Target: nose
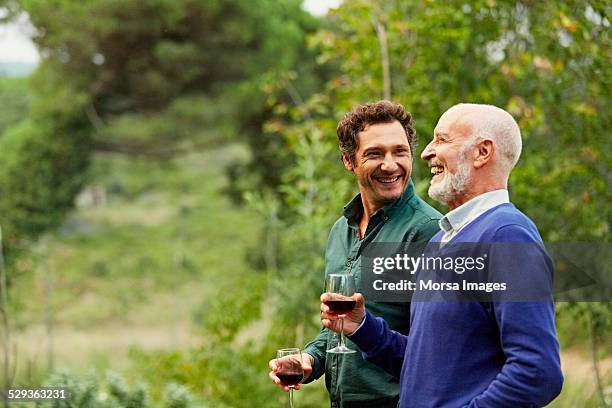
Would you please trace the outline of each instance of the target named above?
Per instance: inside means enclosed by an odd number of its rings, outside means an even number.
[[[398,166],[392,154],[388,153],[389,154],[386,154],[383,161],[381,165],[381,169],[386,172],[392,173],[396,171],[398,168]]]
[[[432,146],[433,141],[426,146],[421,155],[421,159],[427,161],[432,158],[435,154],[434,150]]]

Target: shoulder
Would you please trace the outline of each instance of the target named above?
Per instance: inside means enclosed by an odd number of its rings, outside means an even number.
[[[405,232],[402,241],[408,241],[412,242],[419,241],[427,241],[439,231],[438,221],[442,218],[442,214],[435,209],[415,194],[408,200],[404,203],[398,212],[394,217],[399,228]]]
[[[417,195],[413,198],[415,199],[411,200],[412,207],[414,211],[416,223],[416,227],[421,235],[430,238],[440,231],[439,221],[443,216],[440,212],[431,206]]]
[[[410,205],[415,214],[427,221],[434,221],[436,222],[442,218],[442,214],[422,199],[422,198],[415,194],[409,202],[409,206]]]
[[[492,235],[493,241],[498,242],[541,242],[542,240],[538,230],[536,226],[532,220],[519,210],[513,204],[510,203],[499,206],[484,214],[482,221],[488,224]]]
[[[404,203],[400,211],[405,221],[423,225],[425,224],[432,223],[436,224],[442,218],[442,214],[418,196],[415,193],[411,198]]]
[[[328,237],[328,242],[344,237],[349,227],[348,225],[348,221],[345,216],[340,216],[334,223],[330,230]]]
[[[331,229],[331,231],[332,231],[349,227],[348,226],[348,221],[346,217],[342,216],[340,216],[334,223]]]

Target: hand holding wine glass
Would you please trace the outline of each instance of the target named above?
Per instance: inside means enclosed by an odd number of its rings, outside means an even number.
[[[293,408],[293,389],[299,389],[299,384],[304,378],[304,370],[302,356],[300,349],[296,348],[287,348],[277,350],[277,358],[270,361],[269,365],[271,369],[270,376],[273,381],[289,391],[289,404],[291,408]]]
[[[365,317],[365,300],[360,293],[356,293],[349,298],[353,301],[355,306],[348,312],[344,315],[343,324],[343,332],[346,336],[352,334],[360,325]],[[320,298],[321,302],[320,308],[321,312],[321,319],[323,326],[337,333],[340,333],[340,319],[338,313],[331,310],[330,303],[330,299],[334,296],[327,293],[323,293]]]
[[[283,384],[276,374],[278,367],[277,359],[276,358],[269,361],[269,367],[270,369],[269,376],[273,383],[277,385],[282,389],[287,392],[289,391],[289,387]],[[302,352],[301,357],[302,361],[302,365],[304,376],[304,380],[308,378],[312,372],[312,367],[314,363],[314,358],[310,354]],[[301,383],[294,386],[295,391],[301,389]]]
[[[356,351],[345,346],[343,325],[345,317],[352,312],[357,303],[356,299],[352,297],[355,293],[355,283],[353,274],[329,274],[326,278],[326,293],[321,298],[323,303],[321,309],[325,316],[322,315],[322,322],[324,317],[330,321],[330,325],[333,330],[340,333],[340,338],[338,346],[327,350],[328,353],[339,354],[355,353]],[[336,328],[334,316],[339,319],[339,328]]]

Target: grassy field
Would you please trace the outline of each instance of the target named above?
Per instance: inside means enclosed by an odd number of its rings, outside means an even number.
[[[247,209],[235,207],[218,192],[227,183],[223,170],[224,164],[244,160],[245,152],[236,145],[182,158],[172,163],[163,164],[109,157],[97,158],[92,170],[93,183],[79,199],[80,204],[57,233],[42,240],[31,258],[20,261],[16,268],[19,278],[11,291],[18,331],[16,337],[19,359],[18,378],[25,379],[45,369],[52,340],[53,367],[69,367],[76,370],[95,368],[124,369],[127,351],[132,347],[148,350],[158,348],[186,349],[198,343],[198,316],[202,316],[207,300],[219,295],[218,291],[243,279],[248,283],[249,277],[246,252],[254,249],[260,227],[257,217]]]

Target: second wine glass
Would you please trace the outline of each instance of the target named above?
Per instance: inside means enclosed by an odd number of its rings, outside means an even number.
[[[280,379],[281,383],[289,388],[289,404],[290,408],[293,408],[293,390],[297,384],[299,384],[303,379],[304,374],[301,356],[301,352],[299,348],[286,348],[277,350],[277,361],[276,359],[277,368],[275,371],[276,376]]]
[[[340,323],[339,344],[335,347],[327,350],[328,353],[341,354],[355,353],[356,351],[346,347],[343,331],[344,321],[345,315],[355,307],[356,302],[352,297],[355,292],[355,283],[353,274],[329,274],[326,278],[326,291],[328,295],[328,299],[325,303],[329,308],[331,314],[335,314],[339,317]]]

